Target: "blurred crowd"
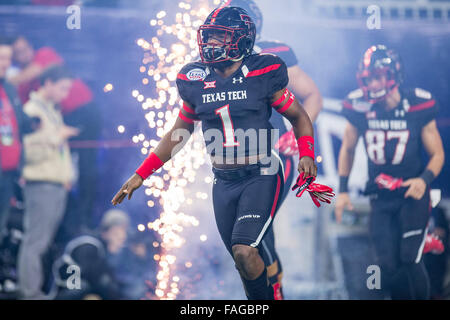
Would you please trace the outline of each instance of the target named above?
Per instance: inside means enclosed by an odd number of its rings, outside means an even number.
[[[95,227],[91,217],[97,182],[97,148],[71,150],[69,140],[95,141],[99,139],[100,129],[100,117],[93,93],[83,80],[75,76],[65,65],[64,59],[51,47],[35,48],[23,35],[11,39],[0,36],[0,280],[0,294],[3,298],[36,299],[79,299],[87,297],[106,299],[130,299],[151,298],[156,269],[153,257],[156,252],[152,242],[157,240],[155,235],[148,232],[133,232],[127,213],[115,209],[105,212],[99,225]],[[75,290],[68,284],[71,280],[74,286]]]

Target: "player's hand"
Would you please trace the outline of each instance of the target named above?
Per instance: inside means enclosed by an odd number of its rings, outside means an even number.
[[[354,209],[352,204],[350,200],[349,194],[347,192],[343,192],[338,194],[336,201],[335,210],[336,221],[341,224],[342,218],[342,214],[345,208],[346,208],[351,211]]]
[[[403,182],[402,186],[405,187],[409,186],[408,190],[406,192],[404,197],[407,198],[407,197],[411,197],[417,200],[420,200],[423,196],[426,190],[427,186],[425,182],[422,178],[418,177],[419,178],[413,178],[409,179],[404,182]]]
[[[143,179],[139,175],[135,173],[134,175],[130,177],[116,194],[112,200],[111,202],[113,205],[120,204],[127,195],[128,195],[128,199],[130,200],[134,191],[140,187],[143,183]]]
[[[62,139],[66,140],[72,137],[79,135],[80,131],[78,128],[64,125],[60,128],[60,135],[62,138]]]
[[[311,176],[316,177],[317,175],[317,167],[312,158],[308,156],[303,156],[299,161],[298,168],[298,172],[300,173],[304,172],[304,176],[306,177],[310,177]]]

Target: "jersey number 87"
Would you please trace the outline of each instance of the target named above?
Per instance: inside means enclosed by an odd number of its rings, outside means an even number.
[[[392,131],[374,130],[368,130],[365,135],[366,147],[367,153],[369,158],[376,164],[381,165],[386,164],[386,158],[385,149],[386,141],[393,139],[398,139],[398,140],[392,160],[392,164],[395,165],[401,163],[403,159],[405,153],[406,147],[409,137],[409,130]]]

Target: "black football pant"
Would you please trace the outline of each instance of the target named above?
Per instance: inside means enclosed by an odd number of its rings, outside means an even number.
[[[371,200],[372,209],[369,226],[370,235],[381,271],[381,289],[390,294],[392,299],[428,299],[430,288],[428,275],[423,262],[422,255],[430,213],[430,201],[428,189],[422,199],[416,200],[410,198],[391,198],[381,197]]]
[[[272,223],[279,206],[284,187],[283,169],[280,163],[278,170],[271,174],[265,174],[261,164],[247,166],[238,170],[231,169],[223,170],[212,169],[215,175],[213,187],[213,201],[216,223],[222,239],[228,251],[233,256],[232,245],[241,244],[257,248],[267,268],[269,279],[276,281],[279,261],[275,246]]]

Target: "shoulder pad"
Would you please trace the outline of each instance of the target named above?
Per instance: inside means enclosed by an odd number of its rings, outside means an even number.
[[[344,108],[350,109],[357,112],[361,112],[364,113],[370,111],[372,104],[367,101],[362,99],[363,97],[363,91],[360,89],[356,89],[348,94],[346,99],[344,100],[343,104]]]
[[[361,89],[357,89],[352,91],[347,95],[347,98],[351,100],[355,99],[359,99],[363,98],[363,90]]]
[[[433,98],[432,97],[431,93],[423,89],[419,88],[415,88],[414,92],[416,96],[416,97],[429,100],[429,99]]]
[[[248,57],[248,60],[244,61],[242,68],[245,77],[259,75],[268,73],[274,70],[282,69],[282,68],[286,69],[285,64],[282,59],[275,55],[271,54],[267,54],[255,54]]]

